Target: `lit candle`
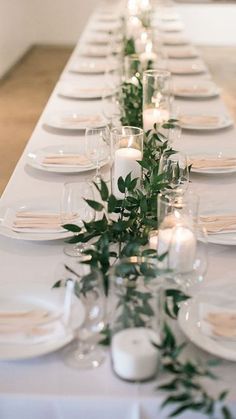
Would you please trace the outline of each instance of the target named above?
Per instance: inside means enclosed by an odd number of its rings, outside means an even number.
[[[137,38],[135,41],[135,45],[136,53],[139,54],[144,52],[147,43],[148,37],[148,33],[145,31],[143,31],[140,36],[140,38]]]
[[[132,178],[141,178],[141,166],[136,162],[142,159],[142,153],[140,150],[130,147],[125,148],[120,148],[115,151],[114,160],[114,195],[118,197],[124,197],[119,190],[117,185],[119,177],[125,178],[132,171]]]
[[[128,380],[146,380],[152,378],[157,371],[158,363],[158,350],[153,346],[152,342],[158,343],[158,336],[151,329],[139,327],[141,328],[131,328],[125,329],[115,334],[112,340],[111,351],[112,354],[113,368],[116,374],[122,378]]]
[[[133,37],[134,39],[138,37],[139,36],[141,31],[143,27],[141,22],[139,18],[135,16],[131,16],[128,20],[127,25],[127,38],[129,38]]]
[[[177,226],[174,228],[159,229],[157,244],[158,256],[168,252],[168,254],[163,263],[163,268],[168,268],[182,273],[190,271],[193,269],[193,264],[195,256],[197,240],[192,230],[186,227],[182,226]]]
[[[151,41],[148,41],[145,48],[145,52],[143,52],[140,56],[140,60],[145,66],[148,62],[149,61],[153,61],[154,63],[157,59],[157,55],[153,52],[153,46]]]
[[[143,123],[144,131],[146,131],[152,129],[155,123],[159,124],[163,124],[164,122],[168,121],[169,117],[169,113],[168,110],[159,108],[157,107],[152,107],[154,108],[149,108],[144,110],[143,113]]]

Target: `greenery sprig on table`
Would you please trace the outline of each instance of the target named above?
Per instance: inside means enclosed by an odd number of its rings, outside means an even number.
[[[100,184],[94,184],[100,195],[99,201],[87,200],[88,205],[100,214],[99,219],[88,223],[84,222],[82,228],[76,225],[68,224],[64,226],[68,231],[74,232],[74,236],[69,242],[74,243],[80,242],[84,243],[92,241],[93,246],[84,252],[90,259],[83,262],[101,270],[103,274],[106,293],[108,293],[109,283],[109,269],[121,258],[133,256],[140,256],[151,257],[156,256],[155,251],[144,248],[148,243],[149,232],[157,226],[157,195],[164,189],[168,188],[168,182],[163,174],[159,174],[159,162],[163,153],[171,154],[176,152],[169,147],[166,138],[159,131],[156,125],[153,130],[149,131],[145,137],[143,159],[139,163],[143,169],[143,177],[142,184],[138,185],[138,179],[133,179],[129,173],[125,179],[120,177],[118,181],[118,188],[123,195],[123,199],[117,199],[108,189],[106,183],[102,180]],[[201,378],[206,377],[215,379],[215,375],[210,371],[210,366],[204,367],[191,361],[182,362],[180,359],[187,343],[178,344],[173,333],[166,322],[163,331],[163,337],[161,345],[157,346],[161,354],[161,368],[171,376],[168,382],[160,385],[158,389],[168,393],[161,407],[173,404],[174,408],[169,417],[176,416],[187,410],[198,411],[211,418],[220,404],[221,418],[228,419],[233,418],[224,402],[228,392],[223,392],[216,398],[211,397],[200,382]],[[178,290],[166,290],[165,311],[170,318],[176,318],[180,302],[188,298]],[[150,310],[147,294],[143,300],[140,293],[138,307]],[[171,120],[163,126],[166,128],[173,127],[175,121]],[[106,330],[104,342],[109,343],[109,330]]]

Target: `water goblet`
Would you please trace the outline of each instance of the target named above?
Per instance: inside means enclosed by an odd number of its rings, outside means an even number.
[[[83,226],[83,221],[90,222],[95,218],[95,211],[87,204],[86,199],[90,199],[93,200],[94,198],[93,188],[91,184],[87,182],[69,182],[64,184],[61,202],[61,221],[62,225],[70,224],[74,224],[82,228]],[[69,256],[76,257],[82,257],[84,251],[88,247],[82,243],[68,244],[63,249],[65,254]]]
[[[86,147],[86,154],[91,163],[93,163],[96,168],[96,173],[93,179],[97,183],[101,183],[101,174],[100,172],[101,166],[109,161],[111,155],[110,144],[110,135],[109,128],[106,126],[101,128],[87,128],[85,133]]]
[[[75,331],[75,337],[74,341],[64,352],[64,362],[68,365],[74,368],[83,369],[96,368],[105,360],[105,354],[101,348],[97,345],[100,339],[100,333],[105,329],[106,315],[106,302],[104,290],[102,274],[96,269],[96,270],[84,264],[78,264],[76,271],[77,279],[73,281],[74,286],[71,292],[75,292],[69,300],[70,302],[70,309],[71,319],[75,318],[73,314],[75,310],[78,312],[78,305],[80,310],[80,316],[83,320],[79,322],[79,327]]]

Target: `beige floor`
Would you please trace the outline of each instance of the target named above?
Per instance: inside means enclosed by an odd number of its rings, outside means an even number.
[[[42,47],[33,47],[27,54],[0,83],[0,194],[2,193],[21,154],[47,101],[50,94],[58,78],[72,51],[72,48],[66,47]]]
[[[73,48],[65,47],[56,48],[54,47],[37,47],[33,48],[5,79],[0,82],[0,194],[1,194],[25,146],[54,86]],[[209,66],[211,72],[216,83],[221,86],[224,99],[236,121],[236,85],[235,81],[236,63],[236,48],[228,47],[203,47],[201,49],[204,59]]]

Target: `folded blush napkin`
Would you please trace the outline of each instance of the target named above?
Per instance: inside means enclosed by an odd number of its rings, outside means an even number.
[[[53,154],[55,155],[51,155],[44,157],[41,164],[44,165],[50,165],[79,166],[90,166],[92,165],[88,158],[84,155],[74,154],[60,155],[62,154]]]
[[[202,216],[201,215],[200,220],[203,224],[203,225],[206,229],[208,234],[212,234],[228,232],[235,232],[236,230],[236,214],[228,214],[226,215],[216,215]]]
[[[221,120],[219,116],[196,115],[181,115],[180,118],[180,122],[182,125],[191,126],[197,126],[204,127],[208,128],[208,127],[212,128],[213,127],[217,127],[220,121]]]
[[[226,168],[235,168],[236,166],[236,157],[224,158],[198,158],[200,159],[190,157],[189,161],[192,166],[193,169],[212,169],[217,168],[221,169]]]
[[[215,338],[231,339],[236,340],[236,310],[231,309],[210,304],[206,303],[201,303],[199,306],[199,311],[200,323],[201,331],[206,335]]]
[[[4,311],[0,312],[0,343],[11,344],[36,344],[46,342],[54,337],[64,336],[65,330],[62,320],[63,319],[62,312],[54,312],[41,309],[34,309],[26,311]]]

